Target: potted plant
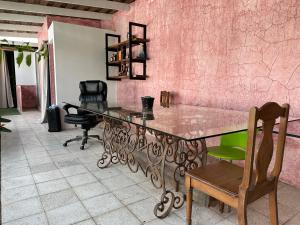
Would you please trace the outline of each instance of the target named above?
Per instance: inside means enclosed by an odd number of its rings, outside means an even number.
[[[143,112],[144,111],[151,111],[153,110],[153,106],[154,100],[156,98],[149,96],[143,96],[145,97],[141,97],[142,103]]]
[[[0,117],[0,132],[11,132],[11,131],[3,126],[5,125],[1,123],[7,123],[11,121],[11,120],[3,118]]]

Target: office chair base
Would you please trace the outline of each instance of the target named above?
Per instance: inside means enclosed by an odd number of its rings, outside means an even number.
[[[80,147],[81,150],[84,150],[84,147],[87,142],[87,140],[92,138],[97,139],[102,142],[102,140],[99,135],[87,135],[87,134],[85,131],[83,136],[77,136],[74,138],[70,139],[66,141],[65,142],[63,145],[65,148],[68,144],[69,143],[74,141],[78,141],[82,140],[82,143]]]

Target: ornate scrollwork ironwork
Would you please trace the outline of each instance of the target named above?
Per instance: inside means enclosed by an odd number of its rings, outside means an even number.
[[[186,141],[170,135],[137,125],[133,125],[128,122],[122,122],[108,118],[104,118],[105,126],[103,134],[104,152],[98,162],[98,167],[103,168],[113,164],[119,163],[123,165],[127,165],[132,172],[136,173],[140,168],[148,178],[149,177],[155,188],[162,188],[163,192],[159,203],[154,208],[154,213],[157,217],[162,218],[166,217],[173,208],[178,209],[184,204],[184,195],[179,190],[179,183],[187,170],[203,165],[206,161],[206,146],[204,140],[196,141]],[[168,166],[168,172],[173,170],[173,179],[176,185],[174,191],[166,188],[166,166]],[[146,165],[142,165],[136,153],[142,152],[146,154]]]

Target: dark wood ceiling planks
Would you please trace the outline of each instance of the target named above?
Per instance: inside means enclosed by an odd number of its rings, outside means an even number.
[[[53,7],[70,9],[77,10],[92,12],[109,14],[113,14],[118,11],[117,10],[101,8],[72,4],[62,3],[49,0],[5,0],[3,1],[16,2],[23,3],[40,5]],[[23,25],[36,26],[40,26],[43,24],[39,23],[34,23],[18,21],[2,20],[0,18],[0,25],[3,24],[14,24]],[[22,13],[22,9],[18,10],[1,10],[0,8],[0,13],[9,13],[25,15],[46,16],[46,14],[37,13],[31,12],[33,13],[23,12]],[[126,3],[128,4],[133,2],[136,0],[108,0],[114,2]],[[25,31],[18,31],[21,32],[27,32]],[[0,29],[0,31],[5,31],[3,30]]]

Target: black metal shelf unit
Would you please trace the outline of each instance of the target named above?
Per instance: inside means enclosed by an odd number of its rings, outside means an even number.
[[[105,38],[106,50],[106,76],[107,80],[116,80],[120,81],[121,79],[128,78],[134,80],[145,80],[147,76],[146,75],[147,48],[147,42],[148,42],[146,34],[146,25],[132,22],[129,22],[129,29],[128,36],[127,40],[121,42],[121,35],[111,34],[107,33]],[[124,76],[125,75],[110,76],[110,72],[109,67],[118,67],[120,73],[122,65],[126,65],[128,69],[128,75]],[[142,44],[143,58],[137,57],[133,57],[133,47],[139,45]],[[125,57],[123,53],[122,59],[119,59],[111,61],[109,58],[109,52],[113,52],[118,54],[120,51],[124,52],[125,49]],[[133,74],[133,63],[138,63],[142,64],[142,74]],[[135,27],[142,28],[142,37],[137,37],[133,34],[133,30]],[[112,45],[109,45],[111,39],[115,39],[116,43]],[[126,49],[128,49],[128,53],[126,53]]]

